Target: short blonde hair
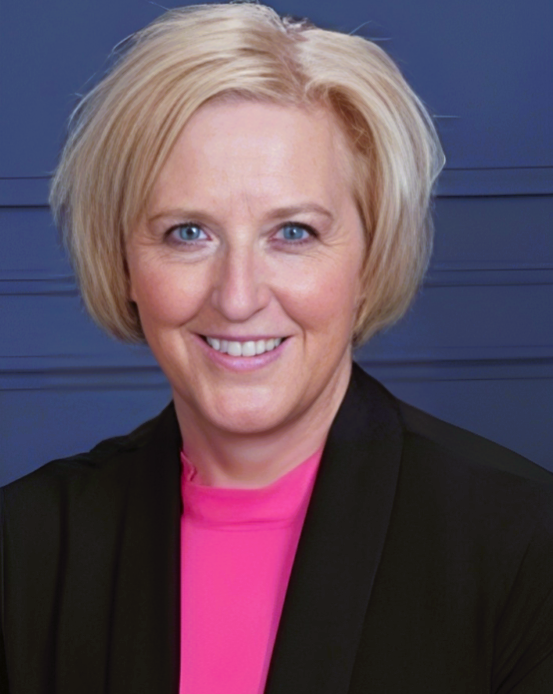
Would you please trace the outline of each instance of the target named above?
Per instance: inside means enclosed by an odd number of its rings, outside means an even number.
[[[352,189],[366,233],[367,249],[362,272],[364,294],[355,323],[353,341],[356,346],[403,316],[418,290],[430,258],[433,232],[430,205],[432,186],[445,161],[432,120],[391,59],[377,45],[364,38],[318,28],[308,22],[282,18],[271,8],[259,4],[195,5],[169,11],[128,39],[114,67],[80,103],[70,119],[68,138],[52,183],[50,203],[77,275],[85,305],[95,321],[114,337],[131,342],[145,341],[135,304],[130,300],[124,242],[142,214],[156,178],[183,127],[195,111],[211,99],[229,95],[302,107],[321,106],[330,109],[342,126],[352,154]]]

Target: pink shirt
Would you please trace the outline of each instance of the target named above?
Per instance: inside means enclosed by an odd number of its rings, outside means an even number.
[[[322,450],[319,451],[271,485],[258,489],[234,489],[203,486],[194,481],[196,473],[182,453],[181,457],[184,467],[182,495],[184,506],[181,537],[181,649],[180,694],[263,694],[276,634],[292,565],[319,464]]]

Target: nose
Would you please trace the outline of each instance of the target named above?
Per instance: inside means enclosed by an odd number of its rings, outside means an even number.
[[[217,268],[217,277],[214,278],[212,298],[213,305],[229,322],[242,322],[247,320],[265,307],[270,300],[270,290],[267,283],[262,260],[256,250],[249,245],[239,247],[227,248],[224,253]]]

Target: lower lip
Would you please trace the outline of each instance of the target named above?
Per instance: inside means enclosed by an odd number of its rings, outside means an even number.
[[[212,348],[203,338],[198,336],[198,339],[205,354],[216,364],[231,371],[240,372],[254,371],[267,366],[275,361],[282,355],[288,340],[283,340],[278,347],[259,355],[248,357],[235,357],[228,354],[220,352]]]

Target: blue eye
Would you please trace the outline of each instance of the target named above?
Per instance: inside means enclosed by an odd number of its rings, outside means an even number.
[[[281,229],[282,235],[285,241],[305,241],[311,234],[309,228],[303,225],[290,223],[285,225]]]
[[[183,224],[176,227],[171,231],[176,237],[179,241],[194,241],[203,240],[207,237],[204,231],[198,225],[194,224]]]

